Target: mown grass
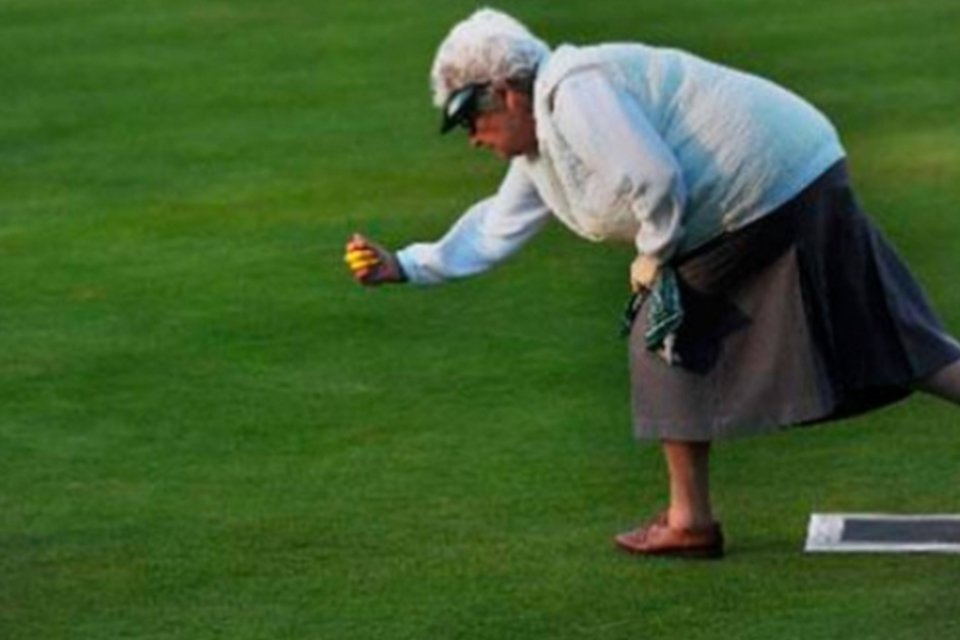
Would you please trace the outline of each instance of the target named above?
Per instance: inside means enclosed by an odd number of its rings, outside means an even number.
[[[716,456],[716,498],[731,539],[731,557],[715,565],[639,561],[612,553],[609,536],[663,504],[664,469],[655,448],[637,448],[630,439],[625,355],[615,333],[629,251],[588,245],[553,227],[518,258],[484,278],[435,290],[359,290],[347,278],[339,258],[343,240],[360,228],[392,245],[437,235],[471,201],[495,187],[502,167],[453,140],[437,139],[425,74],[436,43],[472,2],[411,2],[5,0],[0,6],[0,508],[0,638],[626,638],[640,635],[695,638],[931,638],[957,635],[957,561],[949,557],[807,557],[800,550],[810,510],[956,511],[960,495],[960,433],[956,411],[924,397],[852,423],[720,446]],[[863,199],[909,260],[952,329],[960,327],[956,248],[960,165],[958,8],[954,0],[815,2],[784,0],[561,3],[528,0],[506,6],[553,42],[631,39],[678,46],[773,77],[810,97],[840,124]]]

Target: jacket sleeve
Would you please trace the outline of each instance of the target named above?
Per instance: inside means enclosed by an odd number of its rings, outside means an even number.
[[[687,196],[681,168],[675,156],[659,134],[635,98],[612,84],[599,71],[582,71],[562,80],[555,92],[553,116],[559,130],[583,164],[594,188],[592,195],[602,201],[617,202],[625,201],[640,225],[635,240],[637,251],[663,264],[673,255],[683,236],[683,217]]]
[[[505,260],[516,252],[546,224],[550,217],[550,211],[542,201],[523,168],[514,160],[496,194],[473,205],[456,222],[441,239],[434,242],[412,244],[397,252],[397,257],[408,279],[415,284],[437,284],[452,279],[467,277],[487,270]]]

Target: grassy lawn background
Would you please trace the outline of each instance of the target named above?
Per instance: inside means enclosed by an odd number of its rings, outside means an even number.
[[[360,290],[345,276],[340,247],[355,228],[394,246],[439,235],[466,206],[495,187],[503,167],[455,138],[439,139],[425,79],[436,43],[476,5],[460,1],[371,1],[1,0],[0,5],[0,527],[0,636],[6,640],[142,638],[753,638],[942,638],[960,633],[960,561],[950,557],[806,557],[800,551],[811,510],[955,511],[960,500],[960,415],[942,403],[923,397],[851,423],[719,446],[715,460],[715,496],[731,540],[729,559],[709,565],[637,560],[613,553],[609,536],[655,511],[665,500],[664,470],[656,448],[635,446],[630,436],[625,347],[615,336],[629,249],[589,245],[554,225],[516,259],[485,277],[437,289]],[[860,194],[927,288],[948,326],[960,331],[958,268],[960,177],[959,5],[954,1],[657,0],[559,3],[529,0],[501,4],[553,43],[633,39],[680,47],[774,78],[809,97],[835,120],[843,134]]]

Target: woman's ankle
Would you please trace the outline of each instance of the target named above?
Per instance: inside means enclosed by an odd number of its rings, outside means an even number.
[[[697,531],[712,527],[715,523],[712,512],[709,508],[696,510],[688,508],[671,506],[668,511],[668,523],[670,528]]]

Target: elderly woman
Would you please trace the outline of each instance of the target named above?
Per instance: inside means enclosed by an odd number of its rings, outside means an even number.
[[[511,16],[482,9],[454,27],[437,52],[431,75],[434,101],[443,111],[442,132],[463,126],[473,146],[488,148],[510,164],[497,193],[471,206],[440,241],[410,245],[394,254],[357,234],[348,242],[346,259],[357,280],[366,286],[396,281],[430,285],[483,272],[512,255],[553,216],[586,240],[634,243],[637,254],[629,273],[635,298],[629,317],[633,417],[636,437],[661,442],[669,474],[669,507],[642,527],[615,537],[618,547],[635,554],[720,557],[725,539],[711,509],[708,465],[711,442],[854,415],[897,401],[918,388],[960,403],[960,345],[944,331],[918,285],[882,235],[860,209],[852,191],[838,135],[828,120],[806,101],[769,81],[675,50],[626,43],[551,49]]]

